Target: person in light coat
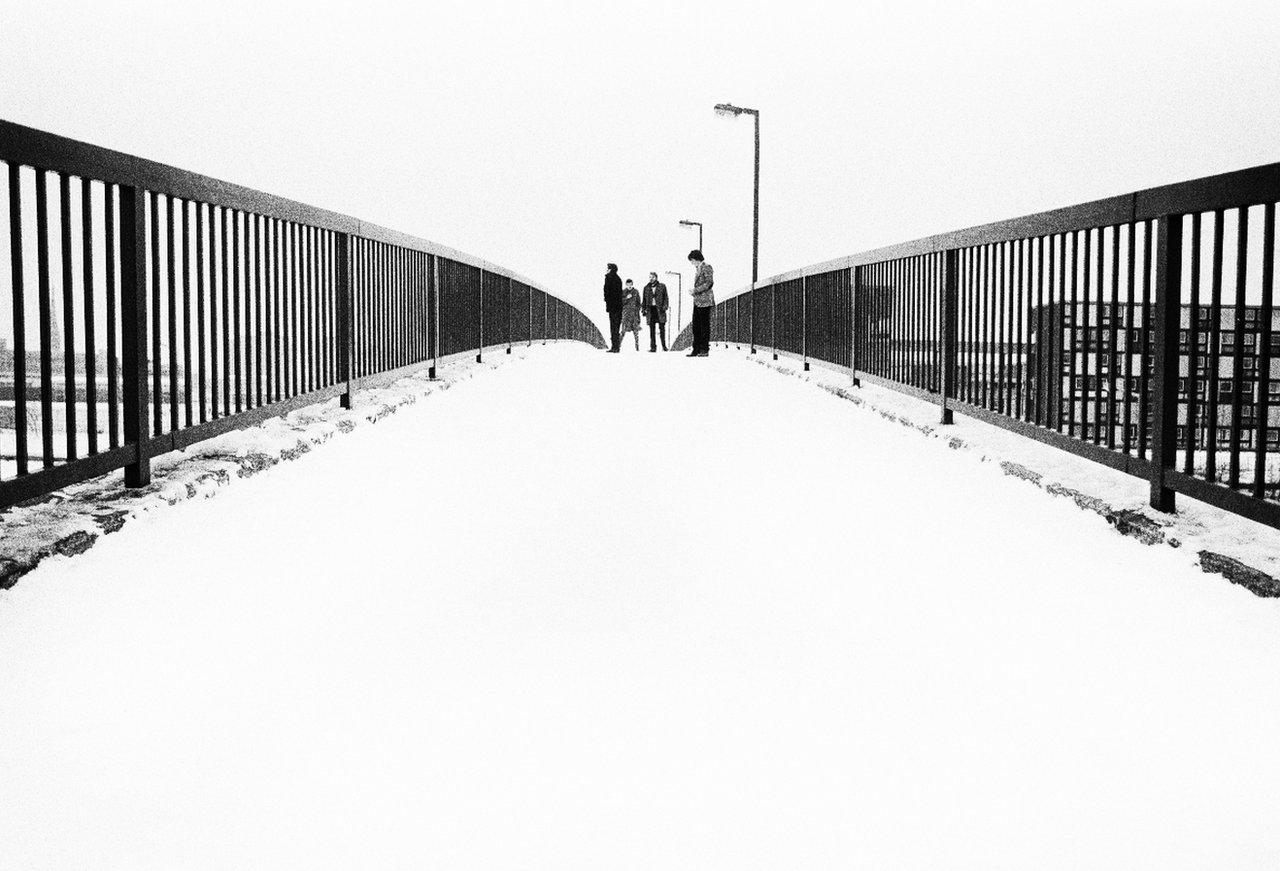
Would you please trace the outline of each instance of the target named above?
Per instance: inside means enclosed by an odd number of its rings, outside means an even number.
[[[710,320],[715,301],[713,292],[714,278],[712,267],[705,260],[701,251],[695,248],[688,254],[688,259],[697,271],[691,293],[694,307],[692,324],[693,342],[689,357],[705,357],[709,356],[710,334]]]

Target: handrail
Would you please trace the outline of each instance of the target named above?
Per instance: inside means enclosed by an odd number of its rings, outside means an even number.
[[[424,366],[433,378],[438,363],[463,353],[480,361],[485,350],[568,338],[603,347],[601,332],[580,310],[513,270],[461,251],[342,214],[18,124],[0,120],[0,158],[7,170],[8,203],[0,203],[0,225],[7,222],[10,283],[6,299],[0,293],[0,321],[12,320],[13,353],[0,356],[8,417],[0,422],[13,446],[0,453],[0,509],[123,467],[126,487],[149,484],[151,457],[334,396],[349,408],[354,390]]]
[[[1280,377],[1280,330],[1275,303],[1276,209],[1280,199],[1280,162],[1204,177],[899,243],[783,272],[722,297],[711,314],[711,341],[775,351],[846,368],[853,378],[939,402],[943,425],[957,411],[1151,481],[1151,506],[1171,512],[1176,492],[1280,528]],[[681,349],[690,343],[692,324],[672,344]]]
[[[124,185],[186,200],[197,200],[277,219],[307,224],[316,228],[354,235],[444,257],[493,272],[547,292],[547,288],[505,267],[450,247],[340,213],[165,164],[0,119],[0,158],[10,163],[60,172],[73,176]]]
[[[915,239],[795,268],[758,281],[754,286],[761,287],[803,276],[953,249],[970,247],[1154,219],[1166,214],[1187,214],[1280,201],[1280,162],[1165,185]],[[748,283],[732,294],[749,291],[753,286]]]

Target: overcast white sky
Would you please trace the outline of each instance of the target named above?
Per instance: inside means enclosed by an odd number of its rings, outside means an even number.
[[[751,123],[715,117],[710,107],[723,100],[762,110],[761,276],[888,243],[1191,177],[1280,160],[1280,3],[1205,3],[633,3],[621,10],[604,3],[243,3],[4,2],[0,6],[0,116],[347,213],[469,251],[539,280],[601,321],[600,284],[606,260],[642,284],[649,270],[684,269],[697,232],[677,226],[682,217],[706,223],[705,250],[725,294],[750,280]]]

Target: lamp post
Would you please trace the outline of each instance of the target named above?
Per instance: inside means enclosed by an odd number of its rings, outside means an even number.
[[[676,276],[678,281],[677,304],[678,311],[677,316],[677,339],[680,332],[681,326],[681,318],[682,288],[682,273],[673,271],[666,271],[665,274]]]
[[[760,155],[760,132],[759,111],[754,109],[739,107],[726,103],[721,103],[713,107],[716,113],[725,117],[736,117],[742,114],[749,114],[754,117],[755,127],[754,176],[753,213],[753,254],[752,281],[753,287],[758,278],[759,179]]]
[[[702,252],[703,246],[703,226],[701,222],[687,220],[681,219],[678,224],[685,226],[698,226],[699,238],[698,250]]]

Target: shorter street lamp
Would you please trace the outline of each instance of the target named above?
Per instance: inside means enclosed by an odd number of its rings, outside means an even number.
[[[681,219],[678,224],[685,226],[698,226],[699,238],[698,250],[703,251],[703,226],[701,222],[687,220]]]
[[[680,272],[666,271],[665,274],[676,276],[678,281],[677,304],[678,311],[677,316],[677,332],[676,337],[677,339],[681,328],[681,319],[682,289],[682,275]]]

